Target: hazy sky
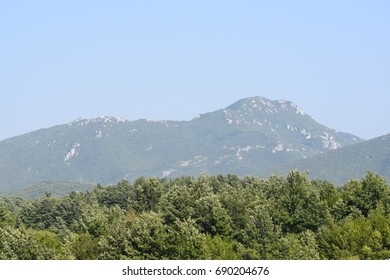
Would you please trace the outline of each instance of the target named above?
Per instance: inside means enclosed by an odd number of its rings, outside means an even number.
[[[91,118],[103,115],[121,116],[131,120],[142,118],[157,120],[190,120],[197,114],[220,109],[244,97],[263,96],[273,100],[284,99],[292,101],[321,123],[341,131],[350,132],[366,139],[390,133],[390,4],[388,0],[352,1],[277,1],[227,1],[151,1],[145,0],[111,1],[22,1],[0,1],[0,140],[38,129],[68,122],[80,117]]]

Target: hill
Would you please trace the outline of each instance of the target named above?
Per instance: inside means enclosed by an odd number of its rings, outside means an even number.
[[[385,178],[390,182],[390,134],[377,138],[324,153],[305,159],[279,166],[278,173],[283,174],[287,174],[290,170],[297,169],[302,171],[307,170],[311,178],[317,178],[331,181],[335,183],[342,184],[348,180],[354,178],[359,179],[366,175],[368,171],[374,172]]]
[[[231,173],[239,175],[260,175],[271,168],[291,162],[362,141],[359,137],[350,134],[338,132],[318,123],[292,102],[282,100],[274,101],[261,97],[254,97],[241,100],[223,109],[200,115],[189,121],[150,121],[144,119],[133,121],[108,116],[92,119],[79,119],[69,123],[41,130],[4,140],[0,142],[0,190],[5,191],[44,181],[63,181],[83,183],[100,183],[105,184],[114,183],[122,179],[133,180],[140,176],[168,177],[186,175],[198,175],[203,172],[208,174]]]
[[[76,182],[58,181],[41,181],[32,185],[28,185],[24,187],[15,189],[6,193],[9,196],[20,197],[28,199],[34,199],[48,195],[55,197],[62,197],[67,195],[73,192],[84,192],[92,189],[96,186],[94,184],[80,183]]]

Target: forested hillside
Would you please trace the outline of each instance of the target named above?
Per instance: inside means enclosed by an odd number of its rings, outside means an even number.
[[[278,166],[278,174],[288,174],[289,171],[296,169],[309,171],[310,178],[320,178],[324,180],[329,180],[336,184],[343,184],[351,178],[359,178],[369,171],[373,171],[388,180],[390,180],[390,133],[376,138],[359,143],[347,146],[340,149],[330,151],[283,165]]]
[[[360,180],[350,180],[340,189],[328,182],[308,179],[306,175],[295,170],[286,177],[273,176],[267,179],[251,177],[240,178],[234,175],[218,176],[180,177],[171,179],[139,178],[132,184],[126,181],[107,187],[98,185],[91,191],[84,193],[74,192],[62,198],[56,198],[47,193],[45,197],[34,200],[4,197],[0,201],[0,259],[216,259],[390,259],[390,191],[385,179],[370,173]]]

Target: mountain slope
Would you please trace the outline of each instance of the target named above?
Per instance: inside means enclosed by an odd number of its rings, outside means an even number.
[[[273,101],[260,97],[254,97],[241,100],[225,108],[198,116],[191,121],[150,121],[146,120],[128,121],[121,118],[103,117],[92,119],[80,119],[71,123],[40,130],[16,137],[0,141],[0,190],[12,189],[45,181],[59,180],[86,183],[114,183],[122,179],[132,180],[140,176],[153,176],[160,177],[186,175],[197,175],[203,171],[209,174],[224,173],[234,173],[239,175],[260,174],[269,168],[362,141],[356,136],[335,131],[318,123],[290,101]]]
[[[337,150],[331,151],[305,159],[283,165],[278,169],[278,173],[285,174],[291,170],[298,169],[303,171],[307,170],[312,178],[326,179],[335,183],[343,184],[348,180],[354,178],[362,178],[369,171],[374,172],[384,177],[390,182],[390,134],[360,143],[348,146]]]
[[[96,186],[93,184],[86,184],[74,182],[54,181],[42,181],[34,184],[30,185],[7,192],[7,195],[26,198],[27,199],[35,199],[39,197],[43,197],[49,194],[55,197],[62,197],[67,195],[72,192],[85,192],[94,188]]]

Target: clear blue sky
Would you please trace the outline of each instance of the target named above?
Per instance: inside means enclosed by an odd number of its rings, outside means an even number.
[[[131,120],[142,118],[158,120],[190,120],[197,114],[211,111],[227,106],[241,98],[252,96],[263,96],[273,100],[284,99],[292,101],[321,123],[341,131],[353,133],[366,139],[390,133],[390,1],[335,1],[331,0],[323,1],[202,1],[150,1],[146,0],[112,1],[16,1],[0,1],[0,140],[41,128],[69,122],[80,117],[91,118],[103,115],[121,116]]]

